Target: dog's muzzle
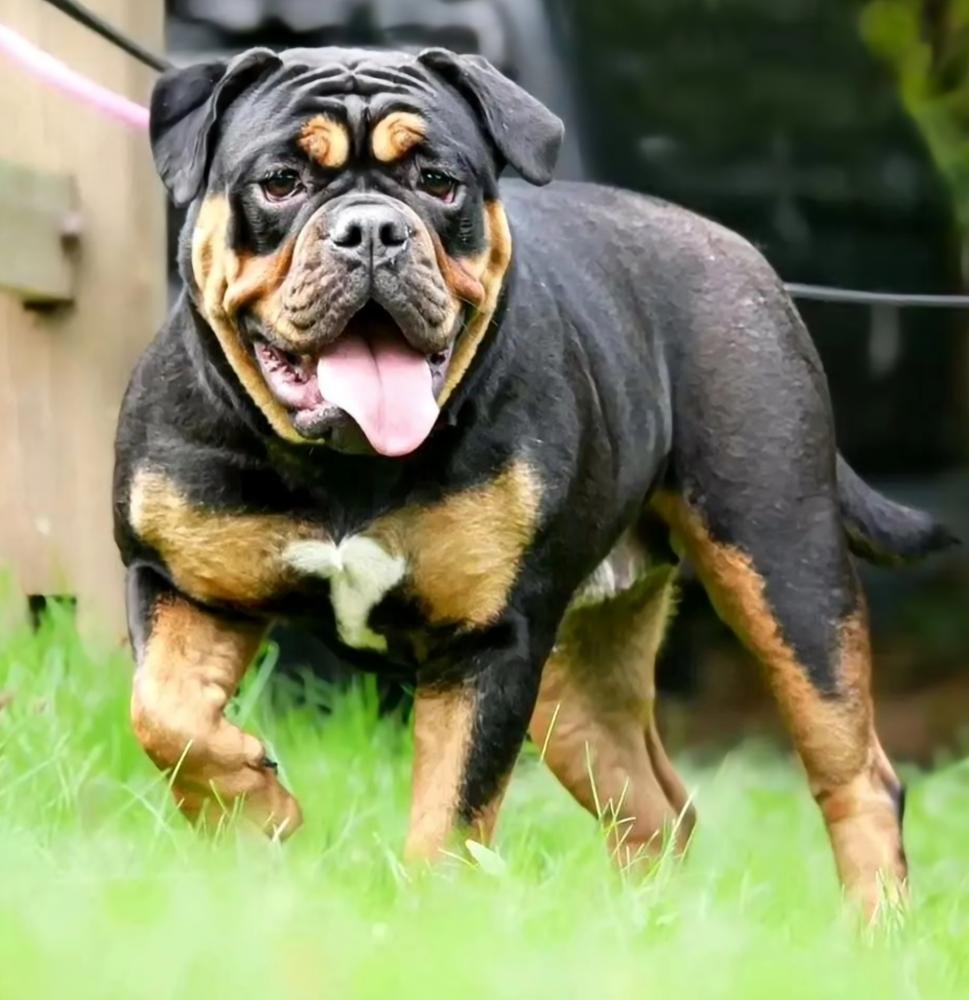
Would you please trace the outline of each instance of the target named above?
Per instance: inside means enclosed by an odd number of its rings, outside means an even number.
[[[305,437],[324,440],[341,412],[350,415],[379,454],[404,455],[416,449],[430,433],[438,414],[436,397],[445,377],[459,313],[437,263],[435,244],[418,216],[405,205],[383,195],[347,195],[324,205],[304,226],[294,246],[292,263],[272,315],[260,315],[254,334],[254,351],[270,390],[290,411],[294,426]]]

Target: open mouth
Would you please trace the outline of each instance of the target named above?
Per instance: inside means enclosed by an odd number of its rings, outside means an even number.
[[[271,393],[290,413],[294,428],[306,439],[325,440],[346,413],[356,422],[376,453],[393,457],[411,454],[429,435],[439,414],[436,398],[446,373],[451,348],[429,357],[410,346],[389,313],[372,301],[356,314],[342,334],[315,354],[297,354],[280,348],[261,337],[254,338],[253,351]]]

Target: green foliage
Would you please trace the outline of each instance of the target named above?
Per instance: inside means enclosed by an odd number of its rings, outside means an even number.
[[[406,823],[411,740],[399,722],[377,719],[377,695],[369,685],[338,696],[313,680],[294,688],[267,681],[272,662],[256,669],[233,709],[270,741],[307,814],[306,828],[282,848],[236,830],[205,840],[187,829],[130,733],[126,714],[131,669],[125,654],[86,649],[57,608],[36,634],[11,624],[0,636],[0,915],[0,998],[69,997],[75,1000],[218,997],[351,998],[646,997],[964,997],[969,994],[969,821],[966,810],[969,767],[912,776],[908,830],[917,904],[905,925],[862,935],[841,907],[822,827],[799,772],[791,763],[755,746],[731,755],[717,768],[686,768],[701,814],[700,832],[686,863],[665,862],[645,880],[613,872],[600,831],[549,778],[532,749],[515,773],[496,846],[424,874],[406,871],[398,858]]]
[[[862,34],[871,51],[891,66],[897,80],[902,101],[921,131],[936,163],[947,182],[953,195],[964,243],[969,240],[969,0],[872,0],[864,9],[859,20]]]

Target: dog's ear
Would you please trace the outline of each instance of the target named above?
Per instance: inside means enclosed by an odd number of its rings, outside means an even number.
[[[279,64],[279,58],[269,49],[251,49],[229,61],[212,62],[167,71],[157,80],[151,96],[149,130],[151,146],[157,170],[176,206],[188,204],[199,191],[207,170],[211,153],[210,136],[219,116],[236,96],[269,66]]]
[[[551,181],[564,134],[564,126],[561,120],[539,101],[497,70],[487,59],[476,55],[459,55],[444,49],[436,48],[422,51],[418,57],[421,63],[438,73],[464,96],[476,111],[493,143],[503,159],[534,185],[544,185]]]

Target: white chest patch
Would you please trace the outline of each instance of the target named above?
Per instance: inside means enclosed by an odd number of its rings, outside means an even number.
[[[386,651],[386,640],[368,628],[367,622],[371,609],[405,576],[406,559],[390,554],[375,541],[364,536],[351,536],[339,542],[306,540],[290,543],[283,552],[283,560],[295,570],[306,575],[318,576],[329,580],[331,600],[341,641],[352,647]]]

